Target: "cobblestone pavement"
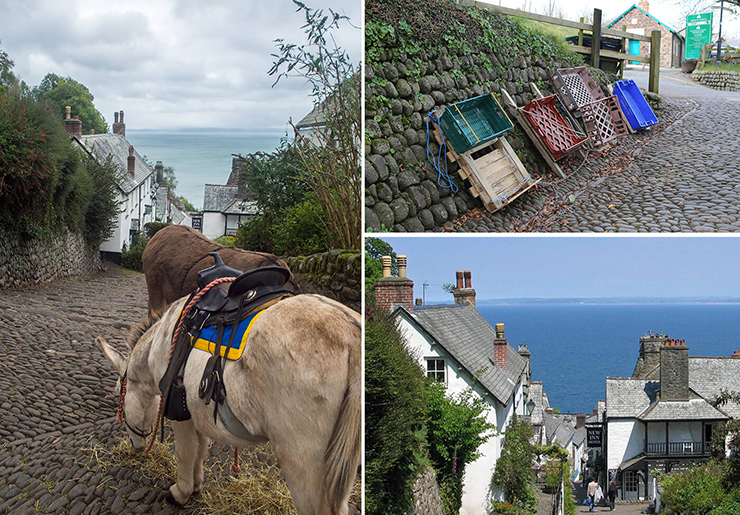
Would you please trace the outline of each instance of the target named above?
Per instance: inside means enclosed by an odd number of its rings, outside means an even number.
[[[116,399],[113,394],[115,375],[108,363],[93,343],[95,336],[102,336],[122,351],[129,328],[146,314],[146,288],[143,275],[111,266],[107,271],[88,277],[18,290],[0,290],[0,397],[0,513],[29,514],[42,512],[78,514],[174,513],[178,510],[163,500],[170,481],[162,478],[148,479],[139,469],[96,460],[94,449],[113,449],[125,433],[115,422]],[[212,458],[226,459],[229,449],[214,445],[211,450]],[[197,501],[192,501],[181,513],[198,513],[204,511]]]
[[[492,214],[478,208],[437,230],[465,232],[518,231],[545,232],[732,232],[740,230],[740,126],[740,94],[730,98],[727,92],[709,93],[700,85],[702,95],[685,99],[685,78],[674,90],[680,90],[682,96],[664,97],[662,109],[657,111],[658,125],[621,138],[606,147],[592,150],[585,161],[573,156],[565,160],[564,172],[571,174],[565,179],[548,178],[504,209]],[[679,84],[680,76],[673,79]]]
[[[649,503],[632,503],[626,502],[624,503],[618,502],[613,511],[605,506],[597,506],[595,509],[595,513],[618,515],[638,515],[646,512]],[[579,482],[574,484],[573,495],[576,502],[576,513],[589,513],[589,508],[582,504],[586,494],[586,487]]]

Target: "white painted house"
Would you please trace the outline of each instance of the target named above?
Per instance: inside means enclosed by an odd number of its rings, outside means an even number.
[[[740,417],[740,404],[730,403],[716,408],[709,402],[718,396],[723,388],[740,392],[740,352],[730,357],[689,357],[689,348],[684,342],[670,339],[666,335],[651,335],[640,338],[640,357],[633,376],[629,378],[606,378],[606,459],[609,479],[616,479],[619,487],[619,498],[623,500],[648,500],[654,471],[667,472],[685,470],[709,459],[713,431],[717,424]]]
[[[429,376],[443,383],[451,395],[470,389],[482,397],[491,408],[486,418],[501,432],[480,446],[481,458],[466,466],[463,489],[461,515],[477,515],[485,512],[489,497],[489,487],[496,462],[500,456],[505,437],[503,433],[515,414],[525,416],[526,394],[530,379],[529,353],[524,346],[522,354],[507,343],[504,334],[504,324],[500,324],[494,329],[475,308],[475,292],[472,288],[470,272],[457,272],[458,286],[454,291],[455,304],[449,305],[420,307],[413,305],[413,282],[405,276],[405,257],[399,256],[399,277],[384,277],[376,282],[376,300],[379,309],[389,309],[396,317],[411,354],[418,357],[420,365]]]

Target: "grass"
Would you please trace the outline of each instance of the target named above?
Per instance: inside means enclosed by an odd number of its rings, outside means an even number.
[[[740,64],[721,63],[718,67],[714,62],[710,62],[705,64],[703,68],[699,71],[731,71],[740,72]]]
[[[522,25],[534,30],[547,34],[551,34],[563,41],[567,37],[578,35],[578,30],[573,29],[527,19],[523,18],[518,18]]]

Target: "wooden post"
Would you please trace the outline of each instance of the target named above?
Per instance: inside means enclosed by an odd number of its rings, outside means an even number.
[[[622,39],[622,53],[629,54],[628,47],[628,39],[624,37]],[[619,78],[623,80],[623,75],[624,69],[626,65],[626,60],[622,60],[621,63],[619,73]],[[622,27],[622,31],[626,32],[628,27],[624,24]]]
[[[595,68],[600,68],[600,56],[602,13],[601,9],[594,9],[593,18],[592,45],[591,62],[591,66]]]
[[[578,46],[583,46],[583,29],[579,29],[578,36]],[[580,23],[584,23],[584,17],[581,17],[580,19]]]
[[[655,29],[651,34],[650,70],[649,73],[649,91],[658,94],[659,90],[660,55],[661,51],[661,32]]]

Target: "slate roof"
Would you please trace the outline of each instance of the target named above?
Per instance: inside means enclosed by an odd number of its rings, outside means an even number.
[[[399,305],[393,312],[400,313],[418,326],[438,345],[448,354],[458,361],[471,376],[477,377],[481,385],[502,404],[507,404],[525,368],[525,361],[512,346],[507,345],[507,372],[493,364],[495,331],[472,305],[445,305],[424,307],[410,311]]]
[[[256,215],[258,212],[258,206],[256,201],[247,201],[236,199],[226,207],[223,211],[224,214],[249,215]]]
[[[638,6],[633,4],[633,5],[607,25],[607,29],[611,27],[615,24],[622,18],[630,11],[634,8],[640,11],[661,25],[667,28],[671,32],[682,39],[686,39],[683,36],[669,26],[659,20],[649,13]]]
[[[637,418],[644,421],[687,420],[709,420],[726,419],[728,416],[710,405],[706,400],[699,398],[686,401],[659,401],[652,405]]]
[[[326,118],[324,112],[324,105],[323,103],[315,105],[311,112],[308,114],[295,125],[295,128],[299,130],[311,128],[319,128],[325,126],[326,122]]]
[[[204,190],[204,196],[203,211],[211,211],[222,212],[235,202],[238,195],[238,186],[220,185],[206,184]]]
[[[125,193],[129,193],[150,176],[155,173],[134,148],[135,166],[135,173],[133,177],[128,171],[129,143],[122,134],[94,134],[92,135],[83,135],[80,140],[87,150],[94,155],[99,162],[105,162],[110,156],[117,169],[116,180],[120,189]]]
[[[606,389],[607,417],[612,418],[618,417],[636,418],[654,402],[657,400],[659,389],[659,381],[625,378],[608,378],[606,380]]]
[[[722,389],[740,392],[740,359],[727,357],[689,357],[689,387],[698,394],[708,400],[712,400],[720,394]],[[740,405],[733,403],[729,403],[721,407],[722,411],[734,418],[740,419]]]

